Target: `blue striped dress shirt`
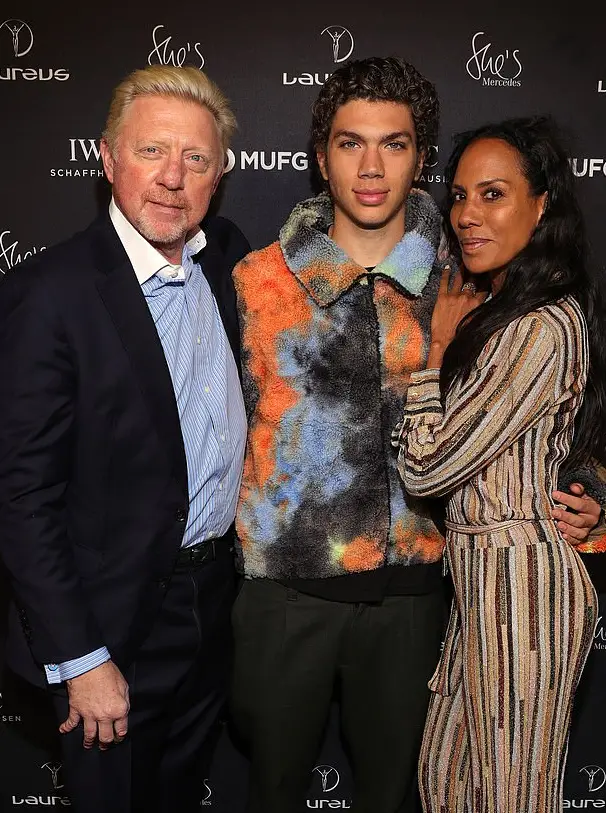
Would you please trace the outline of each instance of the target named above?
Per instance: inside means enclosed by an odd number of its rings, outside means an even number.
[[[163,347],[175,394],[186,455],[189,492],[189,514],[182,545],[187,546],[224,535],[234,520],[243,463],[246,435],[246,417],[236,364],[212,292],[200,265],[191,259],[207,242],[201,230],[184,246],[181,265],[172,265],[143,238],[126,219],[112,199],[110,217],[130,259],[140,284]],[[78,676],[108,660],[111,653],[104,647],[78,659],[45,667],[49,683],[56,683]]]

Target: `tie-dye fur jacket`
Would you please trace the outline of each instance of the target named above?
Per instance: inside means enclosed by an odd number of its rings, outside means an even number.
[[[403,489],[389,437],[402,412],[410,372],[423,368],[428,347],[431,315],[443,266],[447,262],[438,207],[427,193],[413,190],[406,204],[406,235],[372,274],[356,264],[326,235],[334,214],[327,194],[299,203],[281,231],[279,241],[246,257],[234,271],[241,325],[245,399],[250,422],[244,473],[236,524],[246,576],[278,579],[331,577],[396,564],[412,565],[434,563],[442,557],[443,539],[430,516],[431,505],[408,496]]]

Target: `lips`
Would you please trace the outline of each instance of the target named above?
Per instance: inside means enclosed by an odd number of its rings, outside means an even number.
[[[491,241],[488,239],[477,237],[468,237],[460,239],[460,243],[462,251],[467,254],[473,253],[480,250]]]
[[[372,189],[367,189],[357,190],[353,189],[354,193],[359,202],[363,204],[363,205],[374,206],[380,205],[385,202],[388,195],[388,190]]]
[[[162,207],[168,209],[175,209],[179,210],[185,208],[183,205],[177,203],[153,200],[148,200],[148,202],[154,205]]]

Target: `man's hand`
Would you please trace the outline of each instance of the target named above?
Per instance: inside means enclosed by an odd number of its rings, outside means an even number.
[[[69,716],[59,727],[60,733],[70,733],[82,720],[84,729],[83,747],[88,749],[92,748],[98,737],[100,750],[106,750],[113,742],[122,742],[128,731],[129,695],[128,684],[115,664],[109,661],[67,682],[67,687],[69,702]]]
[[[585,494],[585,488],[580,483],[573,483],[570,487],[572,494],[555,490],[552,496],[556,501],[565,505],[573,511],[554,508],[552,514],[564,539],[574,546],[586,541],[591,531],[598,524],[601,511],[600,505],[593,499]]]

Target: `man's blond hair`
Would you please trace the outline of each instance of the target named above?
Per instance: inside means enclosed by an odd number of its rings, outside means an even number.
[[[113,155],[126,111],[137,98],[148,96],[161,96],[175,98],[196,103],[208,109],[215,119],[225,155],[237,125],[236,120],[227,99],[215,83],[203,72],[193,67],[179,67],[155,65],[133,71],[115,88],[110,105],[103,136]]]

